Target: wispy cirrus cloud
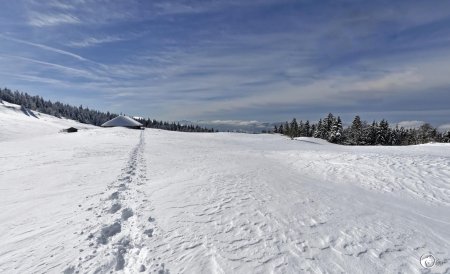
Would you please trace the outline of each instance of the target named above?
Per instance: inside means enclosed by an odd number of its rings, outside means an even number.
[[[45,84],[56,85],[60,87],[63,86],[67,87],[67,83],[64,82],[56,79],[27,74],[18,75],[18,74],[11,73],[0,71],[0,75],[2,75],[10,77],[10,78],[19,80],[32,83],[40,83]]]
[[[353,91],[374,92],[372,91],[385,92],[391,92],[396,90],[400,88],[409,88],[414,85],[419,83],[423,80],[422,75],[418,73],[411,69],[406,68],[402,71],[393,71],[375,79],[357,81],[346,89]]]
[[[398,104],[415,99],[417,105],[420,101],[420,97],[426,91],[437,90],[441,87],[450,86],[450,80],[445,76],[448,70],[446,63],[450,55],[445,50],[429,56],[417,56],[413,58],[407,54],[402,57],[398,56],[392,61],[391,57],[379,59],[368,64],[364,58],[357,67],[365,72],[355,74],[344,71],[329,72],[327,76],[323,75],[319,79],[312,78],[303,83],[297,83],[297,78],[292,81],[284,79],[280,83],[280,79],[272,76],[278,69],[273,70],[267,65],[285,61],[283,57],[276,53],[267,52],[264,58],[258,63],[256,58],[250,58],[253,62],[250,67],[266,68],[262,70],[252,69],[264,77],[273,77],[269,82],[260,86],[246,85],[248,78],[255,79],[253,75],[244,72],[246,66],[235,66],[233,70],[227,71],[227,61],[231,64],[238,64],[240,59],[246,65],[245,57],[224,55],[217,59],[211,57],[209,62],[218,62],[209,70],[214,72],[215,67],[226,68],[219,70],[207,78],[212,79],[217,75],[218,79],[212,81],[212,85],[205,89],[201,89],[194,94],[202,93],[206,96],[214,97],[211,90],[229,88],[241,91],[234,95],[207,101],[197,99],[185,103],[190,105],[189,110],[184,112],[183,109],[171,109],[175,115],[177,114],[182,117],[188,115],[209,116],[218,113],[238,113],[248,109],[266,109],[272,107],[284,108],[296,101],[297,108],[309,109],[308,106],[320,106],[326,112],[326,106],[334,108],[355,107],[362,104],[377,104],[392,101]],[[206,87],[207,82],[201,80],[204,75],[199,75],[191,78],[191,82],[184,81],[182,86],[187,89],[195,89],[195,87]],[[411,108],[411,103],[400,106],[404,108]],[[190,71],[196,71],[195,65],[191,64]],[[310,74],[310,69],[300,73],[300,77],[303,73]],[[200,61],[198,65],[209,63]],[[203,60],[197,56],[194,60]],[[166,87],[171,90],[177,90],[172,87]],[[183,64],[190,64],[184,60]],[[234,94],[230,91],[226,95]],[[193,58],[192,55],[185,58]],[[221,63],[222,57],[225,63]],[[388,63],[390,68],[386,69]],[[164,85],[159,87],[164,89]]]
[[[31,26],[36,27],[44,27],[57,26],[67,24],[79,24],[82,22],[80,19],[73,15],[60,13],[48,13],[46,14],[34,12],[30,14],[30,17],[28,22]]]
[[[73,47],[80,48],[96,46],[103,44],[116,42],[128,40],[127,38],[116,36],[105,36],[100,38],[94,37],[90,37],[82,39],[84,40],[78,41],[74,41],[67,43],[68,46]]]
[[[36,43],[24,40],[15,38],[1,34],[0,33],[0,38],[11,41],[17,43],[26,45],[30,46],[44,50],[63,55],[71,57],[77,59],[81,61],[89,61],[88,59],[76,54],[60,49],[42,44],[38,43]]]
[[[47,62],[21,56],[10,56],[0,55],[0,60],[11,63],[12,62],[18,63],[31,64],[30,68],[32,68],[34,72],[47,71],[52,71],[54,77],[60,75],[65,77],[76,78],[82,78],[91,81],[98,81],[102,82],[109,81],[113,81],[113,79],[103,75],[90,69],[75,68],[54,63]]]
[[[49,6],[60,10],[74,10],[76,9],[75,5],[80,3],[76,1],[70,1],[72,2],[57,0],[48,0],[46,1]],[[34,3],[38,5],[39,5],[40,2],[41,4],[43,3],[38,1]]]

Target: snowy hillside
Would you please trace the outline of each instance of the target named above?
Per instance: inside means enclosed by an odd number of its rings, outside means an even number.
[[[93,126],[79,123],[75,121],[62,118],[61,119],[50,115],[44,114],[34,111],[32,111],[18,105],[12,104],[5,101],[0,101],[0,125],[1,129],[0,136],[0,141],[23,139],[46,134],[54,134],[65,128],[71,127],[75,127],[79,129],[86,129],[97,128]]]
[[[436,273],[450,273],[450,145],[438,144],[403,147],[345,147],[310,138],[291,140],[278,135],[253,135],[222,133],[181,133],[148,129],[144,131],[119,128],[93,128],[70,134],[60,134],[57,130],[77,123],[38,114],[39,119],[25,115],[22,111],[1,106],[0,119],[0,224],[0,273],[181,273],[428,273],[418,262],[422,254],[431,253],[439,261],[432,271]]]

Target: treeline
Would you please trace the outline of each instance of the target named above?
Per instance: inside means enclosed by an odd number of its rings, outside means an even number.
[[[216,131],[212,128],[210,129],[196,125],[182,125],[179,123],[172,122],[172,123],[154,120],[155,119],[135,119],[139,122],[145,126],[143,127],[161,129],[173,131],[194,132],[214,132]]]
[[[77,107],[59,102],[52,102],[49,100],[45,100],[39,96],[32,96],[26,93],[15,91],[14,92],[6,88],[0,90],[0,101],[3,100],[15,104],[20,105],[28,109],[51,115],[60,118],[65,118],[75,120],[86,124],[90,124],[98,126],[102,125],[105,122],[118,116],[117,114],[88,109],[81,106]],[[214,130],[192,125],[181,125],[178,123],[172,123],[147,119],[137,120],[146,127],[151,128],[155,128],[174,131],[197,132],[214,132]]]
[[[341,120],[339,116],[335,117],[331,112],[326,118],[320,119],[318,123],[312,124],[308,121],[298,121],[294,118],[290,123],[286,122],[274,127],[274,133],[280,133],[288,136],[292,139],[296,137],[312,137],[324,139],[332,143],[347,145],[411,145],[422,144],[432,142],[441,142],[450,143],[450,130],[443,134],[426,122],[417,129],[407,129],[400,127],[391,128],[387,120],[375,121],[369,124],[358,116],[355,117],[350,127],[344,128]]]
[[[4,88],[6,89],[0,89],[0,99],[15,104],[20,105],[28,109],[51,115],[62,119],[62,117],[78,121],[82,123],[99,126],[105,122],[117,116],[116,114],[112,114],[108,112],[105,113],[87,108],[83,108],[82,106],[77,107],[59,102],[53,102],[46,100],[39,96],[32,96],[26,93],[16,91],[12,92],[11,90]]]

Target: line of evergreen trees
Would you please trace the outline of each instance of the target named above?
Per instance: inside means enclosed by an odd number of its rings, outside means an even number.
[[[322,119],[316,124],[312,124],[308,121],[304,122],[302,121],[298,122],[295,118],[289,123],[287,122],[274,127],[274,133],[280,133],[291,138],[300,137],[314,137],[323,139],[333,143],[347,145],[413,145],[434,142],[441,142],[450,143],[450,131],[443,133],[439,132],[428,123],[423,124],[417,129],[407,129],[400,127],[391,128],[387,120],[375,121],[370,124],[363,120],[358,116],[355,117],[350,127],[344,128],[340,116],[335,117],[331,112],[326,118]]]
[[[138,121],[145,127],[150,128],[154,128],[168,130],[173,131],[194,132],[214,132],[216,131],[212,128],[210,129],[196,125],[181,125],[178,121],[178,123],[173,122],[171,123],[160,121],[159,121],[152,119],[135,119]]]
[[[98,126],[102,125],[105,122],[118,116],[117,114],[106,112],[106,113],[91,109],[81,106],[77,107],[59,102],[53,102],[46,100],[39,96],[32,96],[26,93],[15,91],[14,92],[6,88],[0,90],[0,101],[3,100],[15,104],[20,105],[28,109],[51,115],[60,118],[65,118],[75,120],[86,124],[90,124]],[[147,119],[137,120],[142,123],[144,127],[161,129],[174,131],[197,132],[214,132],[214,129],[210,129],[192,125],[182,125],[172,122],[172,123]]]
[[[78,121],[82,123],[99,126],[105,122],[117,116],[116,114],[108,113],[110,112],[105,113],[87,108],[83,108],[82,106],[77,107],[59,102],[53,102],[46,100],[39,96],[32,96],[26,93],[22,93],[17,91],[13,92],[6,88],[4,89],[0,89],[0,99],[15,104],[20,105],[28,109],[33,110],[61,118],[61,117]]]

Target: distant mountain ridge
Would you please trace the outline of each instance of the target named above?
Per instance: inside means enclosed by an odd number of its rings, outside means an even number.
[[[217,130],[223,132],[233,132],[252,133],[256,133],[273,132],[274,126],[279,124],[282,122],[262,122],[256,121],[234,120],[213,120],[209,121],[205,120],[199,120],[194,122],[187,120],[180,120],[179,123],[181,124],[194,125],[198,125],[206,127],[212,127]]]

